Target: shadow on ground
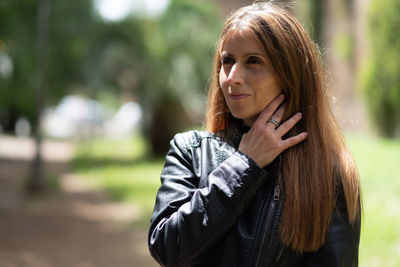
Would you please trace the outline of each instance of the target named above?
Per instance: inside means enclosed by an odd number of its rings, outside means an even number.
[[[72,173],[67,159],[51,153],[56,153],[57,149],[49,147],[46,155],[45,174],[60,178],[60,188],[56,190],[49,190],[38,196],[28,196],[24,190],[24,185],[31,172],[31,163],[28,147],[22,146],[5,144],[5,142],[18,142],[19,140],[0,138],[0,266],[8,267],[69,267],[74,266],[79,267],[142,266],[158,266],[150,256],[147,247],[147,229],[132,227],[131,219],[135,217],[135,208],[110,202],[105,194],[94,190],[87,186],[84,181]],[[18,150],[27,150],[18,152],[16,157],[3,150],[12,146]]]

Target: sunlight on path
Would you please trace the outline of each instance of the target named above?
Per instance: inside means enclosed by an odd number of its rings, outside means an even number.
[[[0,158],[15,159],[19,159],[28,160],[33,158],[36,151],[34,140],[32,138],[28,138],[5,136],[0,136]],[[58,162],[61,161],[67,161],[71,159],[73,155],[74,151],[73,147],[71,142],[63,141],[57,141],[45,140],[42,146],[43,156],[45,160],[49,160]]]

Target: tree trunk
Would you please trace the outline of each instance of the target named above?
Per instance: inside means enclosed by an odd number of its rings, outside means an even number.
[[[39,0],[37,10],[36,46],[37,52],[36,81],[35,91],[36,89],[36,101],[35,118],[33,122],[34,135],[36,148],[36,153],[33,162],[33,169],[32,176],[29,177],[28,186],[29,191],[34,192],[42,191],[45,187],[45,184],[43,176],[43,169],[42,152],[41,148],[42,144],[41,123],[41,114],[45,97],[45,94],[47,90],[48,66],[49,48],[49,32],[50,10],[50,0]]]
[[[152,109],[152,114],[149,132],[149,138],[151,149],[151,154],[154,156],[164,156],[170,147],[170,141],[175,134],[192,126],[193,124],[182,105],[182,104],[178,98],[172,95],[164,95],[160,100],[155,103]]]
[[[326,4],[326,0],[311,0],[310,9],[310,15],[312,23],[313,30],[312,34],[314,41],[318,43],[321,47],[322,46],[323,40],[323,19],[324,5]]]

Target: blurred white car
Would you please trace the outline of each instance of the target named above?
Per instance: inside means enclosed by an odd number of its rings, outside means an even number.
[[[121,106],[115,114],[110,110],[105,107],[98,101],[77,96],[67,96],[61,100],[59,105],[46,109],[42,117],[42,128],[45,135],[54,138],[89,138],[97,136],[103,136],[118,137],[127,136],[134,133],[139,126],[142,113],[139,104],[132,102],[128,102]]]
[[[139,129],[142,116],[142,110],[139,104],[132,102],[128,102],[123,104],[115,114],[112,119],[106,122],[106,135],[110,137],[119,137],[130,136],[136,133]]]
[[[97,136],[101,134],[103,130],[105,120],[107,119],[107,111],[99,102],[78,96],[67,96],[60,101],[60,104],[55,107],[51,107],[45,110],[42,119],[42,128],[46,136],[58,138],[83,138]]]

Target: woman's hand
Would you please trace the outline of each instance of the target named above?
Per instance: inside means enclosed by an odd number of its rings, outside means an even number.
[[[302,117],[301,113],[297,113],[277,127],[274,122],[270,121],[271,118],[279,123],[281,121],[285,108],[283,104],[280,108],[279,106],[284,100],[284,95],[280,94],[262,111],[252,126],[248,133],[244,134],[239,145],[239,151],[243,152],[257,163],[262,168],[269,164],[280,154],[285,150],[301,142],[307,138],[307,133],[304,132],[292,137],[282,140],[282,138]]]

